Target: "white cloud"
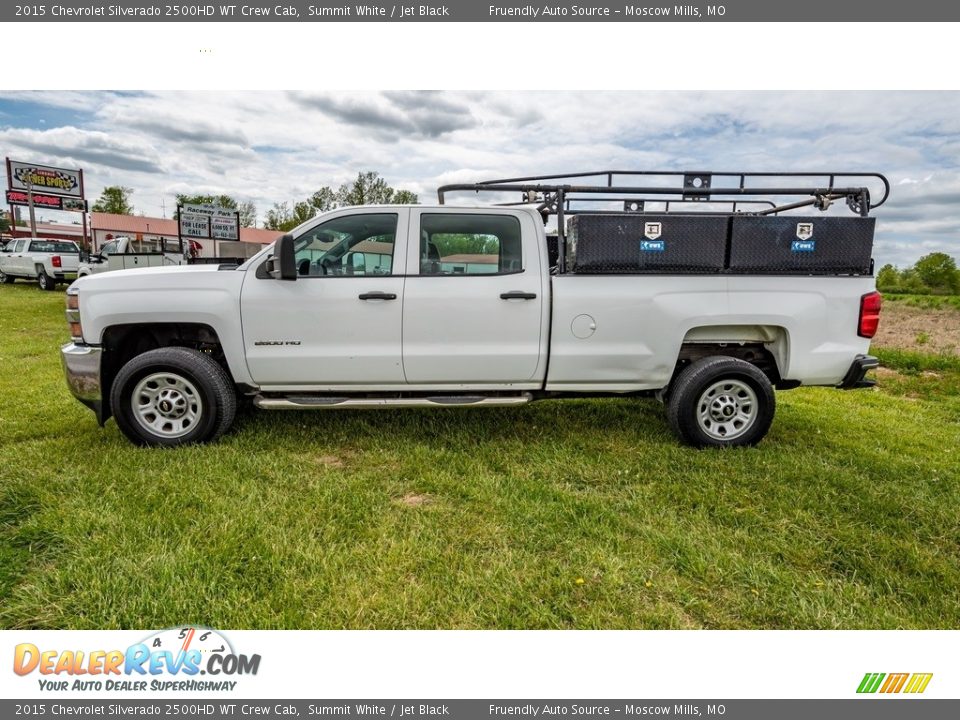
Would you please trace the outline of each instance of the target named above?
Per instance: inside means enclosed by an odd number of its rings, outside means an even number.
[[[275,202],[302,199],[322,185],[339,185],[363,170],[378,170],[392,185],[416,191],[424,202],[432,202],[437,185],[503,176],[609,169],[819,170],[883,171],[895,183],[890,201],[878,211],[877,261],[908,264],[932,246],[960,256],[960,92],[369,92],[357,93],[193,92],[95,93],[6,93],[2,98],[29,108],[38,104],[76,113],[82,119],[71,124],[39,129],[14,113],[1,118],[0,141],[13,158],[83,166],[91,198],[108,184],[133,186],[137,210],[159,216],[162,202],[171,213],[176,192],[221,192],[256,202],[262,214]],[[37,115],[53,125],[57,112]]]

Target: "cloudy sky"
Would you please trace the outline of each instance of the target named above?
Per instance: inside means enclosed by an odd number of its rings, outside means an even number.
[[[504,176],[609,169],[876,171],[886,174],[894,185],[891,199],[878,211],[877,261],[908,265],[927,252],[942,250],[960,258],[960,92],[613,92],[336,92],[45,92],[0,94],[0,148],[12,159],[84,169],[89,199],[94,199],[104,186],[118,184],[133,187],[136,212],[152,216],[171,215],[176,192],[226,194],[256,203],[261,217],[274,202],[304,199],[321,185],[339,185],[363,170],[378,170],[393,186],[417,191],[422,202],[433,201],[438,184]]]

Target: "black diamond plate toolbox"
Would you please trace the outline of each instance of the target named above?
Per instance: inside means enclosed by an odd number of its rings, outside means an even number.
[[[875,217],[806,217],[794,216],[772,217],[743,216],[732,218],[729,266],[730,273],[870,275],[871,271],[871,260],[875,223]]]
[[[581,214],[572,216],[567,225],[567,266],[570,271],[580,274],[695,273],[719,273],[724,271],[729,217],[702,214],[695,217],[664,214],[611,213],[607,214]]]

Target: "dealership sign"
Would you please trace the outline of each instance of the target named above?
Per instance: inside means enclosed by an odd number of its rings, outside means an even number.
[[[237,210],[210,205],[201,205],[185,204],[179,207],[179,233],[183,237],[239,241],[239,215]]]
[[[33,202],[36,207],[42,207],[55,210],[76,211],[82,212],[87,210],[87,204],[85,200],[51,195],[33,192]],[[6,193],[6,200],[9,205],[26,206],[30,203],[27,192],[9,189]]]
[[[41,192],[52,195],[75,198],[84,198],[82,170],[60,168],[13,161],[8,159],[7,163],[8,175],[8,188],[12,190]]]

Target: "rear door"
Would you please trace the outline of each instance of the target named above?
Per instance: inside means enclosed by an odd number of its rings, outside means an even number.
[[[533,217],[523,211],[412,209],[403,313],[403,364],[407,382],[412,385],[448,385],[480,388],[494,386],[519,389],[540,386],[545,365],[546,313],[545,294],[547,290]]]
[[[247,273],[241,293],[241,311],[245,351],[250,375],[258,385],[278,390],[351,390],[393,388],[404,383],[401,353],[401,341],[406,233],[409,210],[396,208],[351,209],[327,215],[296,237],[298,277],[295,281],[273,279],[264,270],[265,259]]]

